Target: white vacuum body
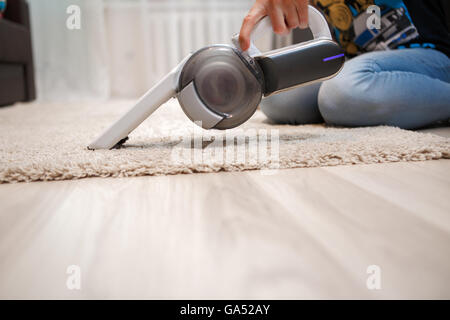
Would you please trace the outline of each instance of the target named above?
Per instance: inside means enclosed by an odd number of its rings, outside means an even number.
[[[264,53],[260,52],[254,45],[254,39],[271,29],[270,19],[266,17],[261,20],[252,32],[250,49],[245,53],[240,48],[238,41],[239,35],[235,35],[232,39],[234,46],[222,45],[214,45],[203,48],[188,56],[173,70],[139,99],[135,106],[88,146],[89,149],[110,149],[121,145],[132,131],[160,106],[173,97],[177,98],[184,112],[192,121],[206,129],[228,129],[238,126],[248,120],[254,113],[263,97],[299,86],[328,79],[336,75],[341,69],[345,60],[343,52],[337,43],[333,41],[325,18],[314,8],[309,5],[309,27],[314,36],[313,40]]]

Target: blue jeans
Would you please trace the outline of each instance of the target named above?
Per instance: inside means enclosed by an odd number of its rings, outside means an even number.
[[[294,89],[262,99],[261,110],[272,120],[278,123],[301,124],[316,123],[325,121],[330,124],[346,126],[359,126],[390,125],[408,129],[419,128],[438,121],[450,119],[450,59],[444,54],[436,50],[419,48],[388,51],[380,51],[367,53],[347,61],[339,75],[332,79],[324,82]]]

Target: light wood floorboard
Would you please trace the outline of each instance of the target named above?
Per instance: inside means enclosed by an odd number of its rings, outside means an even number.
[[[115,179],[88,179],[72,181],[0,185],[0,298],[319,298],[450,298],[450,160],[283,170],[267,177],[257,172],[221,173]],[[382,268],[382,289],[373,291],[366,288],[367,266],[374,264]],[[81,290],[68,290],[66,268],[70,265],[81,266]]]

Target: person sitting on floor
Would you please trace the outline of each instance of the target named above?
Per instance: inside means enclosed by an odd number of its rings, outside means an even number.
[[[349,59],[339,74],[331,80],[298,88],[268,97],[262,101],[261,108],[268,118],[278,123],[303,124],[325,122],[335,125],[350,126],[390,125],[408,129],[412,129],[426,126],[438,121],[447,121],[450,117],[450,46],[449,15],[450,3],[444,0],[417,1],[412,0],[315,0],[310,2],[323,13],[333,29],[335,38],[341,45]],[[285,34],[296,27],[307,28],[308,0],[257,0],[244,20],[240,32],[240,44],[243,51],[249,47],[250,34],[256,23],[264,16],[269,15],[275,34]],[[368,17],[366,9],[373,4],[379,6],[381,14],[381,29],[368,29],[366,22]]]

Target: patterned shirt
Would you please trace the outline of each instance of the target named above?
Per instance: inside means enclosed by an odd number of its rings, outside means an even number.
[[[385,50],[420,47],[429,48],[436,48],[436,44],[425,41],[420,37],[417,29],[404,2],[400,0],[315,0],[310,1],[323,12],[333,29],[336,40],[339,42],[345,51],[347,56],[351,57],[366,52],[378,50]],[[366,10],[373,5],[377,5],[380,9],[380,29],[367,28],[367,20],[374,13]]]

